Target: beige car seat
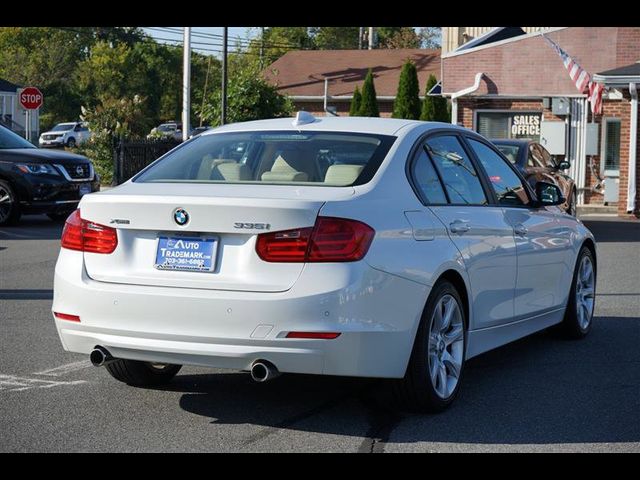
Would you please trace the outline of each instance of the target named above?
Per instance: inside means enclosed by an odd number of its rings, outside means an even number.
[[[309,181],[309,176],[307,172],[301,171],[305,166],[304,158],[302,157],[301,152],[290,150],[292,151],[281,151],[276,158],[270,170],[263,173],[261,177],[262,181],[269,182],[305,182]]]
[[[364,168],[363,165],[341,164],[337,165],[333,165],[328,168],[325,176],[324,183],[327,184],[339,186],[344,186],[353,184],[359,176]]]

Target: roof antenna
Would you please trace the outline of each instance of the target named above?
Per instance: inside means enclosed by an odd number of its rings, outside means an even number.
[[[298,111],[295,118],[292,123],[293,126],[297,126],[302,125],[313,123],[317,120],[311,113],[304,111]]]

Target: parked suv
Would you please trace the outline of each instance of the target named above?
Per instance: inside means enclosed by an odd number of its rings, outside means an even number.
[[[45,132],[40,135],[39,142],[40,147],[73,147],[87,141],[90,137],[89,129],[85,123],[77,122],[70,122],[66,123],[60,123],[58,124],[50,130]]]
[[[167,122],[153,128],[147,138],[151,138],[159,136],[162,137],[170,137],[177,141],[182,142],[182,123],[172,122]]]
[[[511,163],[521,170],[525,177],[532,186],[539,181],[551,182],[559,186],[566,201],[560,207],[573,216],[576,216],[576,205],[577,199],[575,181],[569,176],[562,172],[570,168],[570,162],[566,160],[559,161],[553,156],[540,144],[534,141],[525,140],[494,139],[492,141]]]
[[[54,221],[63,220],[75,209],[84,194],[98,191],[100,187],[99,179],[90,160],[83,156],[61,151],[40,149],[8,129],[0,125],[0,225],[16,222],[22,214],[38,214],[45,213]]]

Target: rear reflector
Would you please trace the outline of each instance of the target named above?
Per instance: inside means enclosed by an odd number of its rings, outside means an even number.
[[[77,209],[66,220],[61,239],[61,246],[64,248],[86,252],[105,254],[110,254],[116,249],[118,242],[116,229],[98,224],[81,218],[79,209]]]
[[[336,332],[289,332],[286,336],[286,338],[311,339],[334,339],[338,337],[342,333]]]
[[[68,314],[56,312],[54,312],[54,316],[59,319],[64,320],[78,322],[80,322],[80,317],[75,315]]]
[[[263,261],[272,262],[347,262],[360,260],[365,256],[376,232],[367,225],[359,221],[341,218],[325,217],[318,217],[314,226],[278,232],[259,234],[256,245],[256,252]]]

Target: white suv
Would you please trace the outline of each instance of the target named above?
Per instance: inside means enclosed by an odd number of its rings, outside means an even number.
[[[66,123],[60,123],[50,130],[41,134],[39,138],[39,147],[59,147],[64,146],[69,147],[73,147],[87,141],[90,137],[90,132],[87,125],[85,123],[77,122],[70,122]]]

